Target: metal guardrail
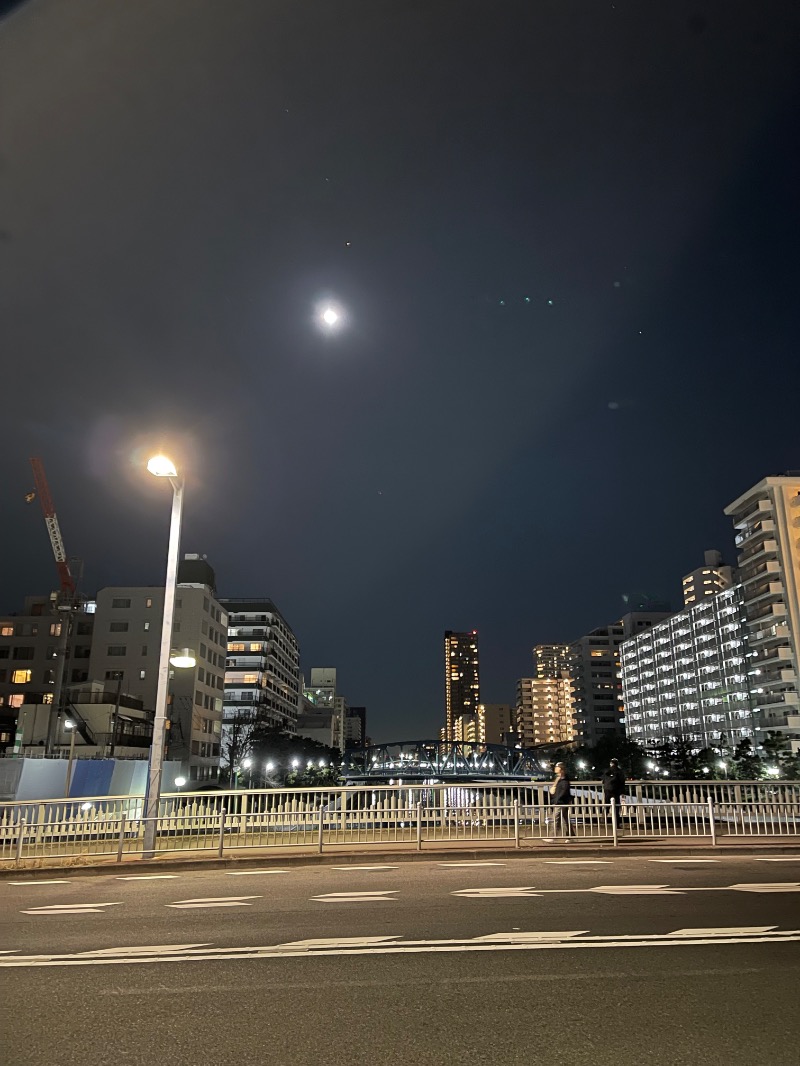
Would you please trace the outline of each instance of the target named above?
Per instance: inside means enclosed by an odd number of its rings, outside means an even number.
[[[527,790],[503,789],[524,792],[522,803],[519,795],[497,797],[497,788],[465,790],[439,786],[414,792],[429,794],[398,803],[397,788],[381,798],[377,789],[316,791],[317,807],[311,807],[307,793],[290,803],[241,803],[238,809],[188,803],[179,814],[174,809],[158,816],[155,855],[223,853],[256,848],[297,848],[322,852],[327,846],[400,845],[420,851],[427,845],[462,843],[471,847],[504,844],[519,847],[539,841],[567,838],[616,845],[620,842],[694,838],[716,845],[720,838],[800,838],[800,802],[717,803],[711,796],[698,803],[625,802],[618,807],[584,799],[562,808],[538,801]],[[24,816],[0,824],[0,866],[18,866],[50,860],[78,863],[93,859],[117,860],[143,857],[144,827],[141,799],[133,806],[129,797],[126,806],[99,811],[90,806],[78,815],[65,809],[76,804],[60,802],[45,820]],[[456,802],[452,792],[468,792]]]

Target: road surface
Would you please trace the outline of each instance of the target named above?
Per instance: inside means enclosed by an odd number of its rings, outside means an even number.
[[[571,1066],[731,1066],[769,1061],[770,1066],[796,1066],[800,1059],[800,856],[777,858],[695,856],[580,859],[529,857],[458,861],[333,864],[286,869],[244,865],[238,870],[90,875],[76,871],[26,873],[1,882],[0,960],[6,1060],[11,1064],[202,1066],[441,1064],[567,1063]]]

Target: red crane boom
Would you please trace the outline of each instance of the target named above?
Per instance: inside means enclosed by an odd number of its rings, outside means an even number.
[[[76,584],[68,563],[58,521],[50,491],[41,459],[32,457],[30,461],[33,471],[36,490],[43,512],[59,575],[61,592],[72,601],[76,594]]]

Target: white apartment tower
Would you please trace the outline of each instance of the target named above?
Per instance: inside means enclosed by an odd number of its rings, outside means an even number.
[[[775,730],[785,734],[795,752],[800,750],[800,696],[798,692],[798,669],[800,665],[800,472],[795,471],[782,476],[766,477],[727,507],[724,512],[734,521],[738,554],[738,578],[743,587],[750,653],[749,671],[754,712],[761,732]]]

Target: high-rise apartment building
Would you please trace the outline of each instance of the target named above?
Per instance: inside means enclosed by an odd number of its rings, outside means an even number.
[[[173,649],[187,648],[195,654],[196,664],[188,669],[170,668],[167,759],[181,762],[191,782],[216,781],[218,774],[228,622],[227,613],[215,596],[214,570],[200,556],[190,555],[180,562],[178,569],[172,641]],[[146,710],[155,710],[164,599],[164,587],[106,587],[98,593],[88,677],[109,683],[119,679],[128,693],[141,701]]]
[[[709,550],[704,553],[704,565],[685,576],[682,580],[682,586],[684,606],[691,607],[703,599],[730,588],[734,581],[733,568],[724,564],[721,553],[715,550]]]
[[[515,716],[517,733],[523,746],[528,747],[545,743],[565,743],[573,741],[576,735],[575,713],[567,645],[537,645],[533,650],[535,677],[519,679],[517,683],[516,706]]]
[[[478,708],[477,716],[478,742],[488,744],[505,744],[511,739],[515,731],[514,708],[509,704],[482,704]]]
[[[460,715],[477,713],[480,697],[478,634],[474,630],[470,632],[445,631],[444,640],[445,682],[445,693],[446,711],[444,733],[444,740],[455,740],[455,721]]]
[[[750,651],[749,671],[754,701],[754,711],[762,731],[774,730],[784,733],[795,751],[800,750],[800,695],[798,689],[798,671],[800,667],[800,472],[792,472],[786,475],[766,477],[724,509],[737,530],[738,578],[742,585]]]
[[[619,650],[622,642],[670,616],[670,612],[638,612],[631,612],[611,625],[598,628],[569,645],[569,669],[572,680],[577,736],[581,743],[592,746],[608,736],[621,735],[623,731],[623,705]]]
[[[227,598],[220,601],[228,616],[226,670],[225,668],[221,755],[224,764],[241,756],[246,745],[235,740],[257,723],[276,727],[289,732],[295,732],[300,692],[299,646],[293,631],[273,602],[267,598]]]
[[[648,749],[684,737],[698,750],[723,742],[732,745],[747,737],[753,737],[758,723],[751,704],[748,630],[742,586],[736,585],[714,595],[701,598],[699,602],[623,642],[620,649],[621,656],[625,730],[629,737]]]

